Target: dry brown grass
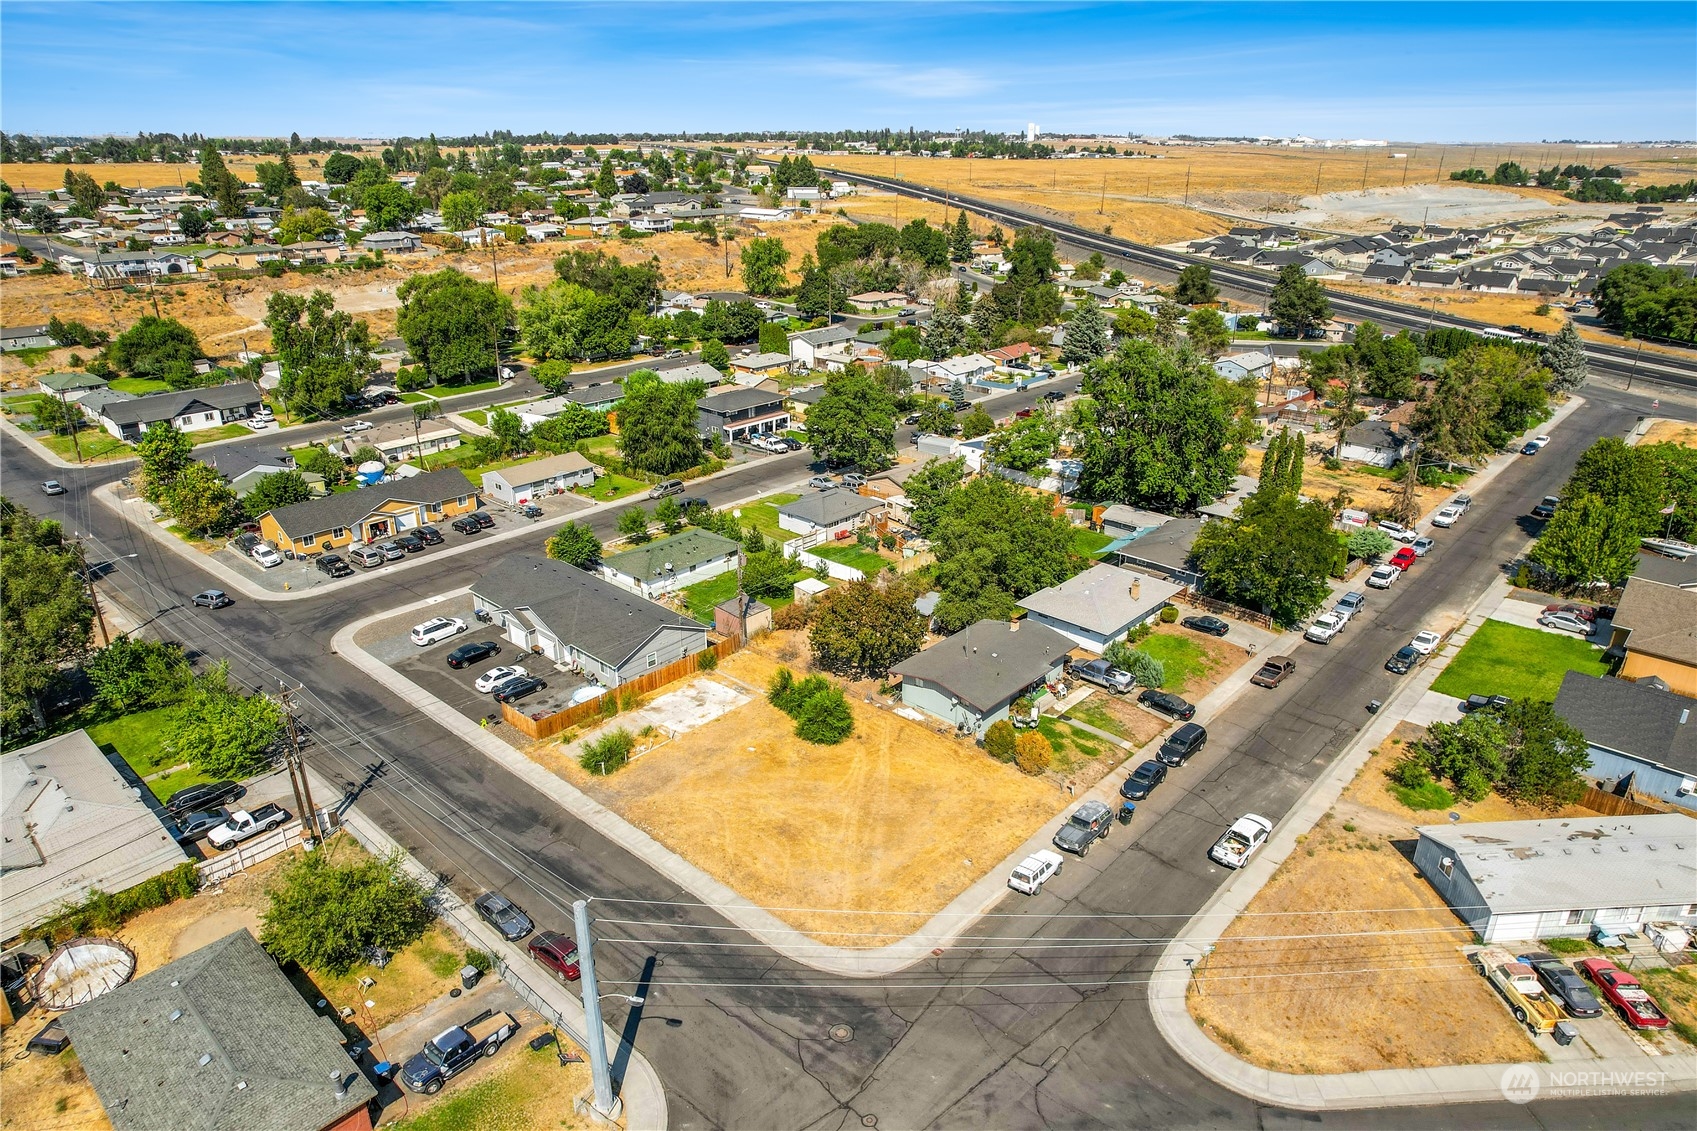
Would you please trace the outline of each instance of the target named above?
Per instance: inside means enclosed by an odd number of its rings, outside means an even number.
[[[1697,426],[1686,422],[1671,420],[1659,420],[1654,422],[1640,443],[1645,444],[1670,443],[1688,447],[1697,447]]]
[[[836,747],[813,746],[794,737],[792,721],[765,702],[763,692],[780,661],[749,648],[721,662],[717,678],[728,678],[753,691],[756,699],[602,779],[585,774],[557,743],[534,747],[531,756],[761,907],[819,940],[854,948],[883,946],[914,931],[1067,803],[1059,789],[991,760],[973,745],[851,698],[857,730]]]
[[[103,186],[110,180],[125,188],[178,186],[200,179],[199,163],[172,164],[143,162],[132,163],[63,164],[53,163],[6,164],[0,167],[0,178],[15,189],[38,190],[54,190],[63,188],[66,169],[90,175]],[[273,157],[225,157],[226,168],[247,182],[255,179],[254,169],[259,162],[278,160]],[[316,171],[308,162],[314,158],[321,163],[328,155],[295,155],[296,167],[303,179],[314,179]]]
[[[0,1046],[0,1090],[5,1098],[0,1107],[0,1129],[7,1131],[108,1131],[112,1126],[73,1049],[54,1057],[25,1054],[26,1043],[47,1023],[47,1016],[33,1011],[5,1030]]]
[[[1404,489],[1403,484],[1369,474],[1356,464],[1345,461],[1339,470],[1328,470],[1319,458],[1306,456],[1303,474],[1303,494],[1330,503],[1340,490],[1350,496],[1348,506],[1369,511],[1389,511],[1401,500]],[[1430,513],[1450,498],[1458,488],[1418,485],[1416,493],[1421,516]],[[1258,478],[1264,454],[1263,450],[1249,449],[1240,467],[1241,474]],[[1336,435],[1335,431],[1320,435],[1319,440],[1326,441]]]
[[[1327,284],[1333,289],[1432,310],[1439,314],[1475,320],[1497,325],[1517,324],[1548,333],[1559,331],[1567,316],[1553,308],[1549,314],[1541,315],[1534,313],[1539,306],[1548,304],[1549,300],[1533,295],[1500,294],[1386,286],[1352,282]]]

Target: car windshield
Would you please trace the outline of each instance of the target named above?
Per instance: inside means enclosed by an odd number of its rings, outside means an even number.
[[[434,1041],[426,1043],[423,1051],[425,1056],[430,1062],[439,1067],[446,1067],[447,1062],[445,1054]]]

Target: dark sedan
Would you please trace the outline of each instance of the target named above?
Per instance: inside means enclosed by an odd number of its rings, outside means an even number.
[[[509,941],[516,941],[531,935],[535,929],[533,923],[523,911],[504,896],[494,892],[487,892],[474,899],[474,907],[480,917]]]
[[[496,701],[504,703],[516,701],[532,693],[546,688],[547,684],[543,681],[534,677],[525,676],[511,680],[494,689],[493,696]]]
[[[166,810],[175,816],[213,807],[238,798],[245,792],[242,786],[235,781],[226,780],[187,787],[171,795],[166,802]]]
[[[466,643],[452,650],[445,659],[451,668],[460,669],[499,653],[499,643],[492,641]]]
[[[1174,694],[1156,689],[1148,689],[1140,694],[1138,701],[1141,705],[1179,720],[1187,721],[1193,718],[1196,709],[1193,705],[1181,697]]]
[[[1603,1011],[1601,1002],[1578,973],[1549,952],[1536,951],[1519,956],[1520,961],[1532,967],[1539,980],[1556,1000],[1575,1018],[1599,1017]]]
[[[468,516],[455,519],[451,525],[454,530],[465,535],[471,535],[479,533],[483,528],[482,524]]]
[[[399,535],[392,541],[408,554],[422,552],[427,544],[414,533],[410,532]]]
[[[1410,645],[1405,645],[1396,652],[1385,664],[1385,669],[1397,675],[1406,674],[1414,668],[1421,660],[1421,653]]]
[[[1120,787],[1120,795],[1127,800],[1137,801],[1147,798],[1159,784],[1163,782],[1167,773],[1167,767],[1159,761],[1149,760],[1139,765]]]
[[[1199,632],[1218,637],[1225,637],[1229,631],[1229,623],[1217,617],[1204,615],[1184,618],[1181,622],[1183,626]]]

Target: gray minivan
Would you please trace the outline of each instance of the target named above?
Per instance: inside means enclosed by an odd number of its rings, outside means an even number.
[[[685,489],[683,481],[676,479],[668,479],[653,486],[647,496],[651,499],[657,499],[682,493]]]
[[[375,568],[384,564],[387,560],[383,552],[372,546],[359,545],[350,548],[347,555],[350,560],[365,568]]]

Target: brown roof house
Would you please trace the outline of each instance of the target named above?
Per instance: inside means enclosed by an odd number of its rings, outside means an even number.
[[[1612,622],[1610,654],[1624,656],[1619,675],[1630,680],[1658,676],[1669,690],[1688,697],[1697,697],[1697,591],[1630,577]]]

